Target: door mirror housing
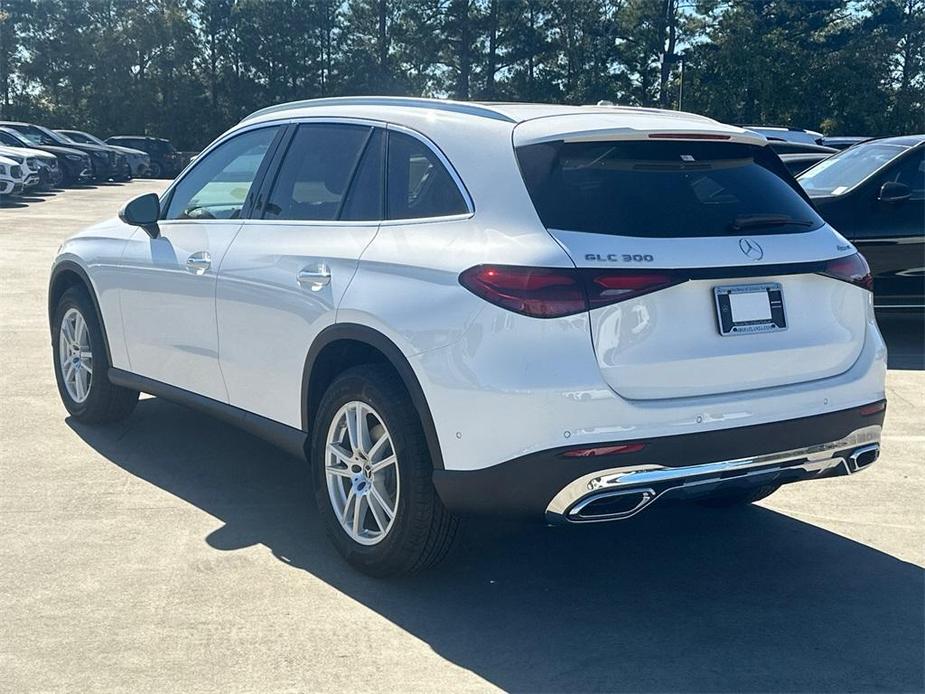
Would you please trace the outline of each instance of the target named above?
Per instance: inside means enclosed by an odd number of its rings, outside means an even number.
[[[885,182],[882,186],[878,197],[879,201],[887,203],[895,203],[907,200],[911,197],[911,189],[907,185],[896,182]]]
[[[119,217],[124,223],[134,226],[139,226],[153,239],[159,237],[159,228],[157,223],[160,216],[160,201],[158,195],[154,193],[149,193],[137,197],[126,203],[119,212]]]

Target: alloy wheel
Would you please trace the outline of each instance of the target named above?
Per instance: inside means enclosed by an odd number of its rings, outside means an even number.
[[[342,406],[334,416],[327,436],[325,448],[325,476],[329,497],[335,516],[342,528],[352,540],[363,545],[374,545],[382,541],[394,525],[400,493],[398,461],[391,437],[380,415],[365,402],[353,401]]]
[[[59,331],[59,362],[66,391],[73,401],[79,404],[85,402],[92,386],[93,358],[88,327],[86,321],[78,309],[70,308],[65,313]]]

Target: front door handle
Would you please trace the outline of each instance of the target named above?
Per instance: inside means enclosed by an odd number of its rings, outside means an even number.
[[[297,279],[299,285],[303,288],[309,289],[312,291],[318,291],[329,284],[331,279],[331,272],[327,265],[322,263],[307,266],[303,268],[298,272]]]
[[[197,275],[202,275],[211,267],[211,254],[207,251],[200,251],[189,256],[186,262],[187,269]]]

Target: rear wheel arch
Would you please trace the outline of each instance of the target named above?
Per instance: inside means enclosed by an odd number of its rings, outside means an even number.
[[[87,293],[93,305],[102,333],[106,354],[110,364],[112,363],[107,331],[96,293],[85,269],[73,261],[63,261],[54,267],[49,283],[48,300],[48,314],[51,337],[53,345],[56,338],[57,326],[54,325],[54,318],[58,303],[66,291],[72,287],[79,286]]]
[[[443,458],[433,419],[422,388],[408,360],[398,347],[387,337],[375,329],[357,324],[340,323],[328,327],[317,336],[307,355],[303,372],[301,422],[303,431],[310,433],[314,414],[326,389],[340,373],[352,367],[363,364],[382,364],[391,368],[399,377],[410,397],[422,426],[431,460],[435,469],[443,469]]]

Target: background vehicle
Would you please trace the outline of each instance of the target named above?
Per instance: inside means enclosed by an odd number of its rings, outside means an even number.
[[[25,191],[37,187],[41,182],[40,171],[41,167],[37,158],[15,148],[8,148],[0,147],[0,154],[6,158],[11,159],[18,164],[23,176],[23,183]]]
[[[857,144],[873,139],[867,136],[835,136],[831,137],[823,137],[823,145],[837,149],[842,150]]]
[[[791,174],[796,175],[829,156],[839,151],[830,147],[802,142],[793,142],[775,139],[769,139],[768,146],[779,155]]]
[[[11,122],[0,122],[1,126],[17,131],[33,145],[52,146],[58,146],[80,151],[89,155],[92,169],[92,175],[95,180],[105,181],[113,177],[121,175],[116,151],[108,146],[102,147],[97,145],[76,143],[51,130],[35,124]]]
[[[150,156],[142,150],[110,144],[109,146],[126,155],[130,171],[131,177],[142,177],[148,174],[150,169]],[[97,137],[83,131],[73,130],[59,130],[58,132],[64,134],[72,140],[78,142],[85,142],[90,144],[107,145],[104,141]]]
[[[148,172],[150,160],[148,155],[143,151],[112,145],[108,145],[102,140],[86,132],[75,130],[58,129],[56,132],[66,137],[73,142],[98,145],[108,147],[124,156],[124,161],[120,162],[121,169],[123,173],[119,180],[127,180],[131,178],[144,176]]]
[[[377,575],[422,569],[446,554],[462,513],[517,514],[558,524],[624,520],[663,498],[697,498],[712,504],[749,503],[789,482],[855,472],[876,461],[884,409],[885,350],[872,312],[868,268],[853,246],[825,223],[761,136],[692,114],[634,108],[474,103],[395,98],[342,98],[281,105],[256,112],[213,143],[161,197],[151,193],[128,202],[119,216],[65,242],[54,265],[48,306],[59,390],[67,410],[80,421],[113,420],[128,414],[143,390],[221,415],[311,461],[320,516],[338,550],[356,567]]]
[[[150,168],[149,173],[152,178],[173,178],[180,172],[185,164],[184,160],[169,141],[165,139],[143,136],[113,136],[106,139],[107,144],[136,149],[147,153],[150,158]]]
[[[779,155],[782,161],[792,175],[796,176],[821,161],[828,158],[832,154],[822,153],[805,153],[801,154],[783,154]]]
[[[34,149],[57,156],[59,173],[58,181],[52,185],[64,184],[72,184],[92,180],[92,167],[89,155],[72,148],[35,143],[25,138],[21,133],[16,130],[0,126],[0,145],[18,148]]]
[[[800,175],[798,180],[810,196],[820,214],[854,243],[870,263],[874,280],[875,306],[884,309],[924,309],[925,305],[925,200],[925,135],[878,139],[855,145],[820,163]]]
[[[18,163],[14,160],[0,155],[0,195],[5,196],[12,196],[20,194],[23,190],[24,186],[24,178]]]
[[[819,132],[798,128],[771,126],[749,126],[742,126],[753,132],[758,133],[766,137],[770,141],[775,140],[780,140],[797,143],[812,144],[823,145],[824,136]]]

